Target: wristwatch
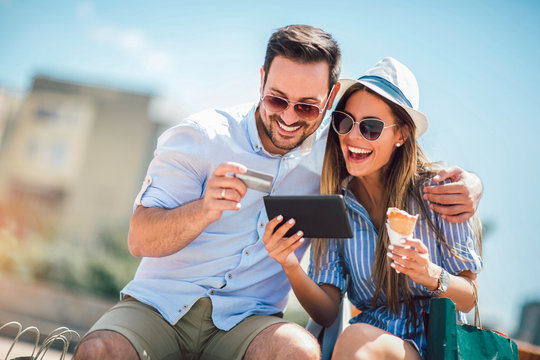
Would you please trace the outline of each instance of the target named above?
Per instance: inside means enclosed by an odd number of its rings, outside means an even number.
[[[437,296],[442,294],[443,293],[447,290],[449,286],[450,278],[449,273],[444,269],[442,269],[441,273],[438,279],[438,285],[436,289],[434,290],[428,290],[429,294],[433,296]]]

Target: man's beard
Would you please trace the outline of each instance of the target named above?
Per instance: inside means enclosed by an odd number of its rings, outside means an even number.
[[[275,129],[279,126],[275,122],[279,122],[283,123],[279,115],[270,115],[266,114],[269,121],[268,124],[262,121],[264,131],[271,141],[274,146],[280,149],[289,151],[299,146],[307,137],[304,132],[299,139],[293,142],[289,141],[279,141],[284,138],[276,132],[279,130]],[[301,126],[305,127],[305,124],[300,123]],[[296,123],[297,126],[299,123]]]

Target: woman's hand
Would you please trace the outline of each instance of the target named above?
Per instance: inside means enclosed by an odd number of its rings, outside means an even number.
[[[266,227],[263,239],[265,247],[269,254],[269,256],[279,262],[285,270],[299,266],[299,261],[294,252],[304,241],[303,232],[299,231],[295,234],[288,238],[284,238],[285,234],[294,226],[295,220],[291,219],[279,227],[278,226],[283,220],[283,216],[280,215],[269,221]]]
[[[408,276],[415,282],[425,287],[430,290],[435,290],[438,285],[438,279],[441,273],[442,268],[431,262],[428,249],[422,241],[418,239],[412,239],[410,240],[402,239],[402,245],[389,245],[388,257],[394,261],[390,264],[398,273],[402,273]]]

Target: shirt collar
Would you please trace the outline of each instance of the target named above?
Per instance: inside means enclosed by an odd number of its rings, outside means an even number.
[[[248,114],[246,115],[247,119],[247,130],[249,139],[252,149],[256,153],[260,153],[264,151],[258,132],[256,124],[255,114],[257,109],[259,105],[259,102],[256,102],[252,107]]]

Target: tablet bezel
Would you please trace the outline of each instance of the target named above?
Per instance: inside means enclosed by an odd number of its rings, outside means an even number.
[[[286,237],[290,236],[299,230],[304,231],[304,237],[311,238],[352,238],[353,234],[342,195],[322,195],[280,196],[268,195],[263,198],[269,220],[279,215],[284,215],[284,222],[292,218],[296,219],[296,224],[286,235]]]

